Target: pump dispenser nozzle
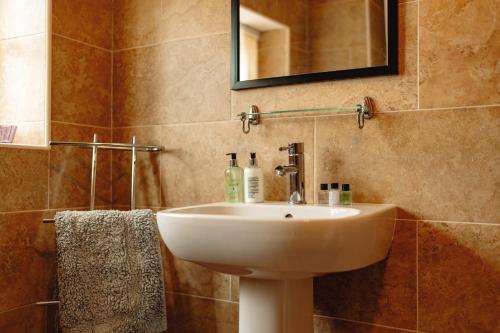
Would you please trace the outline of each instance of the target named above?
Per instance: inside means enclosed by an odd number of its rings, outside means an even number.
[[[250,153],[249,166],[253,167],[256,166],[257,166],[256,155],[255,151]]]
[[[234,167],[238,166],[237,159],[237,153],[228,153],[225,155],[230,156],[231,156],[230,162],[229,163],[230,167]]]

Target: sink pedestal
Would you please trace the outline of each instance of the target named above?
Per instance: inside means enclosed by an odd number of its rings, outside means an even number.
[[[313,278],[294,280],[269,280],[240,277],[239,323],[239,333],[313,333]]]

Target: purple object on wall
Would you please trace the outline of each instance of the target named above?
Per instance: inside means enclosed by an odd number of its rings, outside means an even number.
[[[0,143],[12,143],[14,139],[17,130],[17,126],[15,125],[10,125],[4,126],[6,125],[0,125]]]

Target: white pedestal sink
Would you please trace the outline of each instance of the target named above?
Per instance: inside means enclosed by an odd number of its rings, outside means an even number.
[[[160,233],[169,250],[179,258],[205,266],[216,271],[240,276],[240,305],[239,333],[313,333],[313,305],[312,278],[319,275],[362,268],[382,260],[387,256],[392,240],[395,224],[396,206],[383,204],[357,204],[332,208],[318,205],[302,205],[292,206],[285,203],[243,204],[216,203],[161,211],[157,215]]]

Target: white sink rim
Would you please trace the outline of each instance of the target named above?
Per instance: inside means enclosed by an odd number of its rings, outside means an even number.
[[[337,205],[333,207],[326,205],[313,204],[301,205],[291,205],[286,202],[267,202],[255,204],[218,202],[214,203],[169,209],[157,212],[166,217],[172,217],[188,219],[209,220],[217,219],[223,221],[235,220],[242,221],[266,221],[267,223],[278,222],[282,223],[285,222],[289,223],[312,222],[316,223],[325,222],[331,223],[332,220],[342,220],[344,221],[357,219],[374,213],[378,213],[384,208],[388,210],[395,208],[397,206],[390,204],[377,204],[355,203],[351,205]],[[345,213],[338,215],[332,215],[321,217],[299,217],[287,218],[284,216],[276,217],[248,215],[230,214],[194,213],[189,212],[197,209],[224,208],[242,208],[246,209],[255,208],[269,208],[274,206],[293,212],[297,210],[308,209],[317,209],[332,212]]]

